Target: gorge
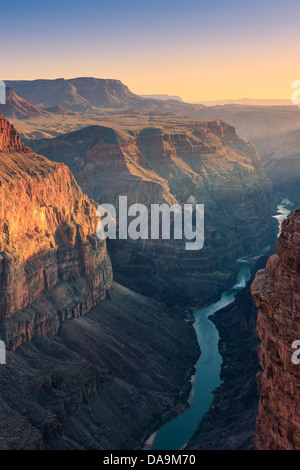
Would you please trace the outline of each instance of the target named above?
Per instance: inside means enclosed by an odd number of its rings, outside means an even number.
[[[252,319],[253,323],[256,317],[253,306],[248,298],[250,289],[249,281],[252,273],[258,263],[263,262],[263,255],[269,251],[270,247],[266,247],[261,250],[253,253],[237,261],[240,267],[237,280],[230,290],[224,292],[220,300],[210,306],[194,312],[195,320],[194,327],[196,331],[201,354],[197,364],[190,399],[190,408],[184,413],[165,425],[149,439],[152,450],[167,449],[180,449],[187,445],[187,449],[200,449],[204,448],[225,449],[253,448],[254,442],[255,425],[254,420],[258,410],[255,406],[251,422],[248,416],[244,417],[240,410],[236,412],[236,416],[230,419],[231,427],[230,432],[226,426],[226,413],[230,412],[224,407],[220,413],[218,397],[225,401],[229,389],[231,394],[230,400],[234,395],[237,402],[238,387],[243,388],[248,381],[254,383],[255,376],[258,365],[254,358],[253,347],[256,343],[254,336],[247,344],[244,338],[239,350],[240,362],[245,363],[251,354],[254,365],[252,369],[252,380],[247,374],[245,370],[241,369],[238,374],[228,377],[226,370],[229,366],[227,361],[222,365],[223,360],[218,347],[220,339],[217,327],[220,328],[222,338],[227,323],[219,318],[226,312],[226,307],[232,311],[231,328],[231,335],[243,337],[243,325],[236,325],[238,316],[245,315],[245,323],[247,316],[247,310],[252,310],[254,314]],[[282,222],[290,213],[291,202],[285,199],[277,206],[277,213],[274,217],[278,223],[279,234]],[[226,379],[226,383],[222,390],[216,390],[223,382],[220,376],[222,367],[222,378]],[[234,415],[234,409],[238,410],[238,404],[230,402],[230,409]],[[249,389],[258,403],[258,396],[253,390],[253,385]],[[253,399],[249,397],[248,408],[249,417],[250,403]],[[218,415],[214,417],[214,408],[218,409]],[[247,332],[247,337],[251,339],[251,330]],[[204,423],[209,423],[207,427],[200,421],[204,417]],[[248,358],[244,358],[241,356],[246,354]],[[235,379],[238,385],[233,384]],[[252,324],[253,331],[256,327]],[[233,340],[237,343],[237,337]],[[226,349],[226,355],[230,352]],[[219,418],[222,412],[223,418]],[[206,429],[204,434],[202,428]]]
[[[2,277],[0,334],[7,344],[10,367],[1,370],[1,396],[3,448],[136,448],[142,446],[149,434],[186,408],[191,386],[189,380],[200,351],[192,325],[193,318],[186,306],[201,306],[216,301],[226,291],[216,309],[233,300],[250,275],[250,266],[242,262],[239,281],[234,285],[237,269],[235,259],[265,246],[273,237],[270,206],[272,190],[270,181],[264,176],[259,158],[253,146],[239,138],[232,127],[221,121],[200,121],[191,125],[178,123],[172,130],[154,127],[132,131],[93,126],[52,139],[32,141],[33,149],[49,158],[41,157],[22,144],[16,131],[5,119],[1,118],[2,232]],[[191,200],[204,202],[207,212],[204,248],[197,253],[186,252],[181,244],[172,244],[167,240],[109,241],[107,250],[105,241],[95,236],[97,204],[104,202],[116,203],[121,194],[127,194],[130,203],[142,202],[147,208],[151,203],[184,204]],[[116,433],[115,422],[121,423],[122,432]],[[194,420],[194,429],[206,408]],[[91,201],[80,190],[78,182],[83,191],[98,202]],[[207,316],[212,313],[212,307],[206,307]],[[204,349],[199,361],[206,361]],[[213,398],[209,390],[207,406]],[[73,171],[77,182],[63,162]],[[206,330],[201,323],[199,334]]]
[[[118,208],[119,196],[127,195],[128,204],[139,203],[149,208],[151,204],[185,204],[192,200],[205,206],[205,242],[202,250],[187,252],[183,240],[118,240],[108,243],[115,279],[122,284],[143,294],[177,304],[196,306],[210,302],[218,298],[223,289],[232,285],[237,271],[235,261],[238,257],[262,247],[268,243],[273,231],[271,221],[270,203],[272,195],[271,182],[264,175],[260,160],[253,146],[239,138],[233,128],[222,121],[200,121],[191,123],[169,119],[166,127],[146,127],[139,130],[117,129],[100,126],[92,126],[50,139],[35,140],[31,142],[32,148],[52,160],[63,162],[69,166],[82,190],[94,200],[111,204]]]
[[[7,355],[6,365],[0,365],[0,449],[80,449],[137,448],[143,440],[146,432],[166,419],[184,409],[189,391],[188,378],[199,353],[188,313],[177,308],[171,309],[162,303],[139,295],[113,282],[112,268],[105,241],[98,239],[95,232],[97,222],[96,207],[81,191],[67,167],[60,163],[54,163],[36,154],[22,144],[14,127],[0,115],[0,192],[1,255],[0,338],[6,343]]]

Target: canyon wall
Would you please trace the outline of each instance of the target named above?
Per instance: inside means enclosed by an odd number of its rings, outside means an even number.
[[[205,241],[203,249],[196,251],[185,251],[185,240],[117,240],[108,243],[115,277],[118,281],[147,295],[162,297],[173,302],[183,302],[195,305],[208,302],[217,297],[223,288],[231,283],[234,277],[234,260],[241,255],[268,244],[272,231],[269,204],[272,184],[264,175],[259,158],[253,146],[239,138],[232,127],[221,121],[200,121],[196,123],[177,123],[170,132],[161,127],[151,127],[128,131],[97,126],[93,126],[54,138],[33,142],[33,149],[49,158],[64,162],[68,165],[84,192],[97,201],[113,204],[117,207],[119,195],[127,195],[129,204],[137,202],[144,204],[149,208],[152,203],[184,204],[190,202],[205,204]]]
[[[37,335],[29,342],[24,343],[13,352],[7,352],[7,364],[0,366],[0,449],[111,449],[133,449],[141,447],[146,439],[167,420],[185,410],[191,386],[189,380],[199,353],[190,318],[179,310],[169,310],[165,305],[135,293],[124,287],[114,283],[107,298],[91,309],[87,314],[63,321],[56,335],[51,336]],[[50,301],[43,297],[45,303],[40,306],[48,315]],[[59,301],[65,292],[59,291],[55,303],[60,308]]]
[[[0,339],[6,341],[6,365],[0,364],[0,449],[132,449],[140,447],[146,438],[164,422],[186,408],[191,385],[189,381],[199,352],[190,314],[179,309],[169,309],[163,304],[137,294],[113,282],[111,265],[105,242],[98,239],[95,234],[97,219],[95,205],[84,195],[67,167],[36,154],[22,144],[15,129],[0,114]]]
[[[260,397],[259,414],[257,421],[256,448],[267,450],[300,450],[300,432],[299,409],[300,387],[300,366],[293,363],[292,358],[293,351],[292,346],[294,341],[300,339],[300,211],[296,210],[282,225],[282,230],[279,240],[278,254],[271,256],[268,261],[266,269],[258,271],[251,288],[255,303],[259,310],[257,324],[258,333],[261,341],[259,348],[259,359],[264,372],[258,373],[258,381]]]

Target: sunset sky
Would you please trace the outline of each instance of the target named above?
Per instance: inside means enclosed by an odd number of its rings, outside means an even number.
[[[166,0],[146,2],[141,0],[103,1],[86,0],[46,1],[17,1],[1,3],[0,12],[1,25],[0,34],[1,45],[0,56],[1,64],[0,79],[71,78],[81,76],[121,79],[133,92],[142,94],[163,93],[180,95],[186,101],[250,98],[276,98],[291,99],[291,82],[300,78],[299,40],[300,36],[300,0],[254,0],[250,1],[198,0]]]

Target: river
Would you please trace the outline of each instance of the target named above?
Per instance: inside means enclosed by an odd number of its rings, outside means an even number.
[[[189,400],[190,405],[189,409],[161,427],[158,431],[151,436],[146,443],[145,448],[153,450],[177,450],[183,448],[188,441],[193,435],[197,426],[206,412],[207,412],[213,400],[213,391],[222,384],[220,377],[222,358],[218,349],[219,335],[218,331],[214,324],[209,320],[209,316],[233,302],[238,292],[243,289],[251,276],[252,264],[253,260],[257,258],[270,248],[266,247],[238,260],[239,270],[236,283],[228,290],[223,293],[220,300],[207,307],[199,309],[194,312],[195,321],[193,325],[196,333],[199,346],[201,350],[201,354],[196,364],[196,373],[192,381],[192,388]],[[288,207],[293,204],[288,200],[284,198],[277,207],[277,213],[273,217],[277,219],[279,227],[279,234],[282,221],[289,215],[290,211]]]

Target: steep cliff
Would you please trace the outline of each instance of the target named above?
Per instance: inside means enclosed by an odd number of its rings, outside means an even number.
[[[258,380],[260,397],[259,414],[257,421],[256,448],[261,449],[286,450],[295,449],[300,450],[300,432],[299,409],[300,387],[300,366],[293,363],[292,358],[293,351],[292,346],[293,342],[300,339],[300,211],[296,210],[282,225],[282,232],[279,238],[279,246],[278,253],[269,258],[266,269],[258,271],[251,288],[255,304],[259,308],[257,324],[258,333],[261,341],[259,348],[259,357],[263,372],[258,374]]]
[[[231,262],[240,255],[267,244],[271,233],[271,225],[264,222],[270,220],[269,203],[271,183],[264,175],[254,147],[239,138],[232,127],[221,121],[200,121],[196,123],[186,122],[172,125],[173,132],[162,127],[151,127],[128,131],[96,126],[88,127],[56,138],[33,142],[33,148],[49,158],[64,162],[69,166],[83,190],[94,200],[114,204],[117,208],[119,195],[127,195],[129,204],[138,202],[148,205],[155,203],[184,204],[191,200],[205,204],[205,247],[198,251],[186,251],[184,240],[118,240],[108,244],[117,281],[148,295],[159,296],[178,302],[197,304],[207,302],[216,297],[224,286],[231,282],[232,269]]]
[[[199,424],[194,435],[188,444],[187,449],[234,450],[254,450],[254,441],[256,430],[256,419],[258,412],[258,406],[259,398],[256,379],[256,375],[260,369],[257,353],[257,348],[259,341],[256,327],[257,315],[257,309],[254,305],[250,290],[256,272],[265,267],[269,256],[277,252],[277,241],[274,241],[268,252],[261,256],[257,260],[253,259],[252,273],[251,278],[246,285],[237,295],[234,301],[226,307],[216,312],[210,319],[217,327],[220,337],[218,347],[223,359],[221,373],[222,385],[214,391],[214,398],[210,408]]]
[[[292,131],[284,132],[254,140],[253,142],[259,153],[266,173],[272,181],[275,190],[286,196],[298,206],[300,203],[300,187],[299,183],[300,177],[300,131],[298,129]]]

